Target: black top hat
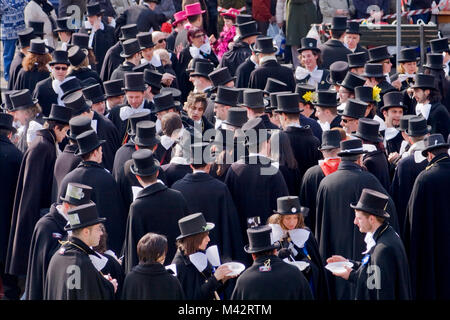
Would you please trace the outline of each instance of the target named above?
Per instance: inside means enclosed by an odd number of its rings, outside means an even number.
[[[265,251],[273,250],[279,248],[279,245],[275,244],[272,244],[272,238],[271,234],[273,229],[268,225],[263,225],[253,228],[247,229],[247,233],[249,240],[249,245],[246,245],[244,248],[245,251],[250,254]]]
[[[145,71],[144,69],[144,79],[145,83],[153,88],[157,89],[161,89],[161,84],[162,74],[154,70],[150,70],[146,69]]]
[[[13,122],[13,118],[15,118],[11,115],[6,113],[0,113],[0,128],[2,129],[6,129],[11,131],[14,133],[18,132],[17,131],[16,128],[14,128],[12,124]]]
[[[342,158],[343,157],[357,155],[367,153],[367,152],[363,150],[362,140],[358,139],[348,139],[350,140],[345,140],[340,142],[340,147],[341,151],[337,155]]]
[[[368,60],[368,54],[365,52],[359,52],[350,54],[347,55],[348,67],[351,68],[359,68],[364,67]]]
[[[407,114],[409,115],[403,115],[400,119],[400,124],[398,129],[399,131],[406,132],[408,130],[409,120],[417,115],[413,115]]]
[[[140,72],[129,72],[125,73],[125,86],[123,89],[126,91],[145,91],[147,87],[144,80],[144,73]]]
[[[351,117],[349,118],[359,119],[364,117],[367,107],[367,103],[364,102],[359,100],[353,99],[348,99],[344,109],[340,114],[342,116]]]
[[[258,37],[253,47],[253,51],[260,53],[269,54],[277,52],[278,49],[273,45],[273,38],[271,37]]]
[[[424,143],[425,149],[423,149],[422,154],[425,157],[427,157],[427,153],[430,152],[435,149],[440,148],[450,148],[450,144],[445,142],[443,135],[439,133],[435,134],[432,134],[424,139]]]
[[[247,110],[245,108],[239,107],[233,107],[227,110],[227,119],[222,122],[226,124],[237,128],[241,128],[248,120],[247,114]]]
[[[286,83],[283,82],[273,78],[268,77],[270,78],[267,78],[265,88],[264,87],[264,92],[267,94],[274,92],[289,91],[289,89]]]
[[[214,87],[216,87],[220,85],[224,85],[231,81],[235,81],[237,77],[232,77],[228,69],[228,67],[222,67],[224,68],[219,68],[209,73],[209,77],[212,82]]]
[[[152,33],[150,32],[141,32],[136,35],[136,36],[140,46],[143,48],[153,48],[155,45],[152,40]]]
[[[297,49],[298,53],[299,53],[303,52],[301,51],[310,50],[321,53],[320,52],[322,51],[317,47],[317,40],[313,38],[311,38],[303,37],[301,40],[301,47]]]
[[[129,39],[122,42],[122,47],[123,51],[120,53],[120,57],[124,58],[128,58],[139,52],[143,49],[140,45],[138,40],[136,39]]]
[[[405,48],[400,51],[400,56],[399,54],[398,62],[402,62],[400,63],[407,62],[414,62],[418,61],[419,58],[417,57],[416,50],[415,48]]]
[[[73,116],[76,116],[81,114],[90,110],[90,106],[87,104],[82,92],[78,91],[70,94],[64,97],[63,101],[66,107],[72,108],[72,112]]]
[[[61,98],[62,99],[64,100],[66,96],[76,91],[82,90],[82,88],[81,83],[79,79],[75,77],[71,77],[73,78],[66,78],[60,85],[61,91],[62,89],[63,94]]]
[[[89,153],[100,147],[100,146],[106,142],[105,140],[99,140],[97,135],[95,131],[93,130],[88,130],[78,135],[76,138],[78,146],[78,151],[74,154],[77,156],[81,156]]]
[[[132,68],[132,71],[137,72],[144,72],[146,70],[154,70],[154,68],[152,64],[150,62],[146,61]]]
[[[389,218],[391,216],[385,211],[388,204],[389,197],[386,195],[377,191],[366,188],[364,188],[357,204],[350,204],[350,207],[356,210],[360,210],[368,213],[373,215],[385,218]]]
[[[344,61],[336,61],[330,65],[330,69],[329,74],[327,77],[327,82],[330,84],[334,85],[341,81],[343,81],[348,71],[349,67],[348,63]]]
[[[315,88],[313,85],[305,84],[297,84],[296,87],[295,93],[297,93],[299,97],[299,102],[303,102],[301,103],[307,104],[307,103],[312,105],[314,103],[315,93]]]
[[[70,63],[68,59],[68,52],[64,50],[54,50],[52,53],[52,61],[48,64],[51,66],[57,64],[61,64],[70,65]]]
[[[336,16],[332,18],[331,29],[332,30],[346,30],[347,28],[347,17],[343,16]]]
[[[317,101],[314,102],[314,106],[317,106],[325,108],[337,108],[338,104],[337,99],[337,93],[333,91],[318,90],[317,92],[316,90],[317,96]]]
[[[3,110],[3,112],[13,111],[13,107],[12,102],[10,96],[19,91],[15,90],[8,90],[10,91],[5,91],[3,92],[4,96],[4,101],[1,106],[1,107]]]
[[[175,100],[180,100],[181,96],[181,91],[179,89],[171,87],[163,87],[162,89],[161,87],[160,93],[164,93],[167,92],[171,93]]]
[[[216,103],[221,104],[226,106],[237,107],[238,97],[240,90],[223,86],[219,86],[217,92],[216,97],[212,100]]]
[[[383,70],[383,66],[382,64],[378,64],[367,63],[364,67],[364,73],[359,76],[370,78],[382,78],[384,77]]]
[[[40,21],[29,21],[27,24],[27,26],[33,29],[33,34],[36,36],[43,36],[44,34],[44,22]]]
[[[252,36],[258,35],[262,34],[257,30],[257,23],[254,21],[250,21],[248,22],[247,22],[237,25],[238,29],[239,29],[240,35],[238,39],[239,41],[249,37]]]
[[[50,113],[48,117],[43,117],[44,120],[53,121],[59,122],[68,125],[72,115],[72,109],[68,107],[62,106],[56,104],[52,104]]]
[[[12,109],[9,111],[14,111],[24,109],[26,109],[33,106],[37,103],[38,103],[38,99],[33,99],[31,94],[29,90],[27,89],[24,89],[17,91],[13,94],[9,95],[12,103]]]
[[[303,214],[303,216],[307,216],[309,211],[309,208],[304,207],[300,205],[299,197],[295,196],[283,196],[285,197],[281,197],[277,198],[277,209],[272,212],[282,215]]]
[[[99,3],[92,3],[87,5],[87,16],[90,17],[90,16],[103,15],[104,11],[103,8],[102,10]]]
[[[124,84],[124,80],[122,79],[118,79],[114,80],[111,80],[103,82],[103,84],[106,95],[107,98],[125,95],[125,91],[123,90]]]
[[[360,30],[360,24],[357,22],[351,22],[351,21],[347,23],[346,33],[351,34],[357,34],[361,35]]]
[[[82,89],[83,95],[85,96],[86,100],[88,100],[92,102],[92,104],[98,103],[106,100],[106,95],[104,94],[100,84],[96,84]]]
[[[446,52],[450,51],[448,42],[448,38],[442,38],[438,39],[435,39],[430,41],[431,52],[434,53],[439,53]]]
[[[337,130],[326,130],[322,132],[322,143],[320,147],[319,146],[319,150],[329,150],[333,149],[340,148],[341,136],[339,131]]]
[[[142,121],[150,121],[151,117],[150,116],[151,111],[148,109],[143,109],[143,110],[130,116],[128,119],[130,126],[129,124],[128,132],[127,130],[128,135],[132,137],[136,135],[136,129],[137,123],[141,122]]]
[[[170,92],[164,92],[154,96],[154,113],[156,113],[173,108],[177,108],[180,106],[180,102],[175,100]]]
[[[69,21],[71,21],[71,17],[62,17],[64,18],[59,18],[56,20],[57,28],[52,31],[57,32],[75,32],[75,30],[74,29],[70,29],[68,26]]]
[[[44,40],[40,39],[32,39],[30,42],[30,47],[28,50],[28,52],[36,54],[43,55],[49,53],[49,52],[45,44]]]
[[[385,109],[393,107],[397,107],[401,108],[405,111],[407,109],[407,105],[403,102],[403,95],[401,92],[393,91],[392,92],[386,93],[383,97],[383,105],[380,110],[382,111]]]
[[[354,91],[355,87],[362,86],[365,84],[366,80],[366,79],[358,75],[351,72],[348,72],[344,79],[341,83],[338,82],[339,85],[345,88],[350,91]]]
[[[431,132],[431,126],[427,125],[427,120],[422,116],[412,116],[408,121],[408,128],[406,131],[407,136],[418,137],[423,136]]]
[[[241,128],[245,135],[245,146],[252,146],[261,144],[261,143],[270,139],[271,133],[265,126],[262,118],[259,117],[248,120]]]
[[[17,33],[18,34],[19,42],[19,47],[21,48],[25,48],[30,46],[30,42],[34,37],[35,39],[35,35],[33,31],[33,28],[28,27]]]
[[[382,142],[383,138],[380,136],[379,131],[380,124],[378,121],[371,119],[365,118],[359,119],[357,132],[353,135],[363,140],[371,142]]]
[[[76,140],[77,136],[89,130],[92,130],[91,124],[91,120],[89,117],[83,116],[77,116],[70,119],[69,124],[70,129],[67,131],[66,135],[69,139]]]
[[[392,57],[389,53],[386,45],[382,45],[384,46],[380,46],[369,49],[369,62],[371,63],[375,63],[383,60],[392,58]]]
[[[243,102],[240,106],[247,107],[253,109],[263,108],[268,105],[268,101],[263,98],[264,97],[264,93],[262,90],[258,89],[245,89],[243,92]]]
[[[357,99],[367,103],[375,103],[376,101],[374,100],[373,93],[373,88],[368,86],[360,86],[355,88],[355,99]]]
[[[239,25],[245,23],[254,21],[252,15],[244,14],[240,14],[236,16],[236,20],[235,25]]]
[[[141,149],[136,151],[132,155],[132,163],[130,167],[131,172],[135,175],[142,176],[150,176],[154,174],[159,170],[160,166],[159,162],[155,157],[152,151],[147,149]]]
[[[80,32],[72,34],[71,43],[73,46],[77,46],[81,48],[81,49],[85,49],[88,50],[93,48],[89,47],[89,35],[84,33],[78,33]]]
[[[92,187],[79,183],[69,182],[67,186],[65,196],[60,198],[61,201],[67,202],[72,205],[78,206],[90,203],[94,203],[91,201]]]
[[[274,112],[281,113],[287,113],[296,114],[300,113],[300,110],[298,105],[299,103],[299,94],[297,93],[289,93],[285,94],[278,94],[277,97],[277,108]]]
[[[131,39],[136,38],[136,37],[138,33],[139,32],[136,24],[128,24],[121,27],[121,32],[122,36],[118,39],[121,41],[124,41],[128,39]]]
[[[186,71],[189,74],[193,72],[195,68],[196,63],[201,62],[207,62],[212,63],[208,60],[206,59],[199,57],[201,58],[195,58],[191,59],[187,68]]]
[[[292,93],[289,91],[283,91],[281,92],[274,92],[270,93],[269,99],[270,101],[270,106],[268,106],[267,105],[266,110],[273,110],[277,109],[278,105],[277,96],[280,94],[285,94]],[[267,99],[266,97],[265,99]]]
[[[416,74],[414,81],[414,85],[411,87],[414,88],[427,89],[436,90],[435,81],[435,80],[434,76],[430,75],[420,74]]]
[[[70,62],[73,66],[77,66],[81,64],[87,56],[87,54],[84,50],[77,46],[72,46],[68,51],[68,58]]]
[[[209,76],[208,75],[214,70],[214,66],[213,64],[209,62],[204,62],[200,61],[195,64],[194,70],[189,76],[193,77],[198,76],[204,77],[209,80],[210,80]]]
[[[178,240],[194,235],[205,232],[209,232],[215,227],[214,223],[206,222],[206,221],[202,213],[195,213],[184,217],[178,220],[178,225],[181,233],[176,239]]]
[[[160,142],[160,138],[156,136],[156,125],[154,122],[150,121],[139,121],[136,126],[136,134],[133,140],[136,145],[140,147],[153,147]]]
[[[67,212],[70,225],[63,228],[67,231],[79,229],[98,224],[106,221],[106,218],[99,218],[97,210],[95,203],[94,202],[81,205],[71,209]]]
[[[427,54],[427,64],[424,65],[424,67],[431,69],[439,70],[443,70],[444,69],[443,56],[441,53],[434,53],[432,54]]]

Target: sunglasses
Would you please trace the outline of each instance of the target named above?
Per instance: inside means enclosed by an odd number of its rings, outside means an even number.
[[[357,120],[358,119],[341,119],[343,123],[347,123],[350,122]]]
[[[56,66],[58,67],[54,67],[55,70],[60,71],[60,70],[65,71],[69,68],[65,67],[60,67]]]
[[[166,42],[166,41],[165,37],[164,39],[161,39],[157,41],[159,43]]]

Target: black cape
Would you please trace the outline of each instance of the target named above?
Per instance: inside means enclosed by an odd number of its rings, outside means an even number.
[[[108,50],[105,55],[102,66],[100,74],[100,77],[103,82],[110,80],[112,74],[117,67],[121,65],[124,60],[120,55],[122,51],[121,41],[118,41],[115,45],[108,49]]]
[[[83,67],[77,70],[72,70],[66,77],[73,76],[80,80],[82,82],[91,81],[94,83],[90,83],[91,85],[96,83],[100,84],[103,89],[103,83],[96,71],[93,70],[87,67]]]
[[[249,44],[241,41],[236,41],[232,48],[223,55],[219,67],[227,67],[231,75],[232,76],[237,75],[237,69],[247,58],[251,56],[251,50]]]
[[[395,152],[399,153],[403,140],[404,140],[402,135],[400,131],[399,131],[395,137],[386,141],[386,147],[387,153],[388,155],[394,152]]]
[[[318,240],[320,253],[324,260],[334,255],[340,255],[352,260],[361,260],[363,251],[365,251],[364,235],[360,233],[358,228],[354,224],[354,211],[350,206],[351,203],[357,203],[361,194],[363,188],[369,188],[387,194],[386,190],[382,186],[376,177],[370,173],[362,170],[362,168],[353,162],[342,160],[337,171],[325,177],[320,184],[317,195],[316,226],[316,230],[315,235]],[[328,273],[330,290],[332,297],[339,299],[348,300],[354,297],[354,287],[341,278],[337,278]],[[396,230],[398,230],[398,225],[395,207],[391,198],[386,211],[392,216],[389,220]]]
[[[22,68],[22,64],[23,58],[26,56],[20,51],[19,51],[15,54],[10,66],[9,74],[8,89],[9,90],[13,90],[15,85],[15,82],[19,73],[19,72]]]
[[[334,39],[330,39],[320,46],[322,58],[323,64],[322,62],[321,68],[325,69],[329,69],[331,64],[337,61],[342,61],[347,62],[347,55],[353,53],[352,51],[345,47],[341,41]]]
[[[98,255],[79,239],[72,237],[70,242],[63,245],[52,257],[49,264],[44,290],[45,291],[44,300],[114,300],[114,287],[93,265],[88,255]]]
[[[121,79],[124,81],[125,81],[125,73],[130,72],[132,72],[132,70],[135,66],[134,64],[128,61],[125,61],[119,65],[112,73],[110,79],[110,80],[114,80]]]
[[[184,294],[180,283],[177,278],[164,268],[164,266],[158,263],[153,263],[149,264],[140,264],[136,266],[127,274],[122,291],[122,300],[184,300]]]
[[[115,252],[120,252],[124,238],[127,213],[123,206],[122,199],[120,195],[119,189],[112,175],[100,164],[90,161],[82,161],[77,168],[66,175],[61,184],[58,194],[64,197],[67,186],[69,182],[74,182],[84,184],[93,188],[91,199],[96,204],[99,216],[107,218],[104,224],[108,235],[108,247]]]
[[[93,51],[96,58],[96,64],[95,66],[98,73],[101,70],[103,63],[106,52],[107,53],[108,49],[112,47],[116,43],[114,33],[114,28],[108,25],[104,25],[104,29],[98,29],[95,33],[92,44]],[[86,33],[90,35],[92,31],[91,29],[82,29],[80,32]]]
[[[50,113],[52,104],[58,104],[58,95],[53,89],[52,84],[53,78],[49,77],[43,80],[42,80],[37,83],[33,93],[34,98],[39,100],[39,105],[41,106],[44,116],[48,117]]]
[[[305,224],[311,229],[313,233],[315,232],[316,204],[316,198],[320,183],[325,177],[325,175],[322,169],[319,165],[315,165],[307,170],[304,175],[302,182],[299,196],[300,202],[303,206],[309,208],[309,214],[305,218]]]
[[[173,184],[183,178],[188,174],[193,173],[192,169],[189,164],[168,163],[168,164],[163,165],[162,168],[165,174],[167,185],[168,187],[172,187]],[[157,150],[164,150],[164,147],[160,146],[159,145]]]
[[[79,165],[82,160],[81,156],[75,156],[75,152],[79,149],[77,144],[67,144],[64,149],[62,153],[58,155],[55,164],[54,170],[54,174],[56,186],[56,190],[59,190],[62,181],[67,174],[73,170]],[[52,199],[55,201],[59,201],[59,199]]]
[[[270,77],[283,82],[287,85],[289,91],[294,92],[296,85],[292,70],[286,67],[282,66],[276,61],[272,60],[267,60],[269,61],[264,62],[257,68],[251,73],[248,86],[250,88],[254,88],[264,90],[268,77]]]
[[[256,66],[255,63],[250,60],[250,57],[247,58],[237,67],[236,72],[236,82],[235,87],[238,88],[248,88],[249,81],[251,72],[255,70]],[[223,62],[223,57],[222,60]]]
[[[231,300],[314,300],[308,282],[302,273],[297,267],[280,260],[277,256],[270,255],[268,256],[260,256],[254,261],[253,265],[243,272],[238,278]],[[266,271],[261,270],[269,259],[270,270]]]
[[[240,227],[238,215],[230,193],[226,185],[208,174],[201,171],[201,173],[189,174],[185,175],[182,179],[173,184],[172,188],[181,192],[187,203],[189,213],[193,213],[202,212],[206,220],[215,224],[215,229],[209,235],[211,240],[210,243],[218,245],[219,252],[224,261],[245,261],[246,256],[243,250],[243,241],[240,233],[236,232]]]
[[[410,262],[413,294],[414,299],[441,300],[450,300],[450,275],[447,270],[450,262],[450,233],[448,232],[450,224],[450,210],[448,198],[448,190],[450,190],[450,160],[448,154],[444,153],[433,158],[427,168],[419,174],[415,182],[408,205],[408,216],[405,240]]]
[[[431,134],[438,133],[443,135],[444,139],[446,139],[450,132],[450,116],[445,106],[440,103],[434,103],[431,107],[428,119],[427,120],[427,125],[430,125],[432,128]]]
[[[52,191],[54,166],[56,159],[56,152],[55,137],[52,131],[46,129],[37,131],[37,136],[30,147],[25,153],[21,165],[17,186],[11,224],[6,267],[7,273],[14,275],[25,275],[27,271],[28,257],[29,249],[32,235],[35,225],[42,215],[42,210],[50,208]]]
[[[166,257],[166,261],[171,261],[175,253],[175,244],[176,238],[179,234],[178,220],[188,214],[188,210],[186,202],[180,192],[170,189],[162,183],[158,182],[141,190],[135,200],[131,205],[126,227],[126,235],[123,250],[124,257],[123,264],[126,273],[132,270],[132,268],[138,264],[137,249],[137,245],[142,236],[149,232],[161,234],[166,236],[168,240],[168,249]]]
[[[33,92],[38,82],[42,81],[50,76],[50,73],[47,71],[42,72],[37,70],[36,68],[31,69],[33,70],[27,71],[22,68],[19,72],[15,81],[13,90],[17,90],[28,89],[32,92]]]
[[[94,112],[93,120],[97,120],[97,134],[99,139],[107,141],[102,145],[103,158],[102,159],[104,167],[110,171],[112,171],[115,154],[118,149],[121,145],[117,128],[114,125],[109,119],[104,116]]]
[[[379,150],[367,153],[363,157],[363,166],[379,180],[385,190],[389,190],[391,182],[390,179],[389,163],[386,156],[382,150]]]

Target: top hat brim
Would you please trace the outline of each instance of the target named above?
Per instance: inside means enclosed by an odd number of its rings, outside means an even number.
[[[96,149],[102,145],[107,141],[105,140],[98,140],[98,143],[94,146],[92,146],[86,150],[82,150],[78,149],[79,150],[75,153],[73,154],[76,156],[82,156],[91,152]]]
[[[357,132],[352,135],[363,140],[364,140],[372,142],[382,142],[385,140],[380,135],[374,136],[369,136],[361,135],[361,134]]]
[[[83,228],[98,224],[106,221],[106,218],[96,218],[98,219],[81,224],[77,225],[73,227],[70,225],[64,227],[65,232],[66,231],[69,231]]]
[[[122,87],[120,91],[106,93],[106,98],[110,98],[120,96],[125,95],[125,92]]]
[[[364,150],[354,151],[347,151],[347,153],[344,149],[344,151],[342,151],[337,154],[339,156],[337,157],[342,157],[356,155],[365,154],[369,152]]]
[[[205,229],[197,232],[195,232],[188,234],[180,235],[175,239],[178,240],[191,236],[205,232],[208,232],[215,228],[215,223],[207,222],[205,227],[203,228]]]
[[[142,147],[150,147],[154,146],[160,142],[160,140],[157,136],[149,138],[141,139],[138,137],[134,137],[133,141],[137,146]]]
[[[316,106],[324,108],[336,108],[338,107],[338,103],[337,102],[333,104],[331,103],[323,103],[317,102],[312,104],[315,106]]]
[[[384,218],[390,218],[390,215],[384,210],[379,210],[372,208],[366,207],[363,205],[358,203],[356,204],[350,204],[350,207],[356,210],[358,210],[366,212],[370,214]]]
[[[75,32],[75,29],[63,28],[61,28],[57,27],[57,28],[52,31],[55,32],[73,32],[71,33]]]
[[[275,46],[271,47],[273,48],[268,48],[262,49],[254,48],[254,52],[258,53],[269,54],[274,53],[278,51],[278,48]]]
[[[145,49],[145,47],[139,46],[140,48],[140,50],[128,55],[123,52],[120,53],[120,57],[124,58],[128,58],[139,52],[140,52],[140,51]]]
[[[186,13],[186,17],[193,16],[205,13],[207,11],[205,10],[200,10],[200,12],[193,14],[192,14],[187,15]],[[157,1],[152,1],[155,2]]]
[[[234,77],[231,77],[222,81],[215,86],[212,87],[211,90],[212,91],[216,90],[218,87],[219,86],[225,85],[226,84],[231,81],[236,81],[237,77],[236,76],[232,76]]]
[[[264,99],[263,97],[263,103],[262,105],[258,105],[250,106],[243,103],[238,103],[237,106],[247,108],[253,109],[257,108],[255,109],[263,108],[267,107],[269,104],[269,103],[268,99]]]
[[[14,111],[19,110],[27,109],[27,108],[35,106],[38,102],[38,99],[32,99],[32,103],[31,104],[21,105],[17,107],[14,107],[14,105],[12,105],[12,109],[10,109],[10,111]]]
[[[400,63],[407,62],[420,62],[420,57],[416,57],[415,59],[400,59],[402,58],[398,59],[399,64]]]
[[[388,54],[389,55],[381,56],[383,57],[378,57],[375,59],[368,60],[367,64],[368,63],[376,63],[386,59],[390,59],[394,57],[393,56]]]
[[[307,50],[315,51],[321,53],[321,50],[317,47],[300,47],[302,48],[298,48],[297,51],[299,53],[300,53]]]
[[[324,145],[322,145],[319,147],[318,148],[319,151],[326,150],[330,150],[340,148],[340,146]]]
[[[403,110],[404,111],[408,109],[409,108],[405,105],[391,105],[387,104],[389,105],[383,105],[380,109],[380,111],[382,111],[389,108],[402,108]]]
[[[360,75],[361,77],[376,78],[382,78],[386,76],[383,74],[368,74],[364,73]]]
[[[160,168],[160,164],[158,160],[156,159],[154,159],[154,163],[152,167],[142,170],[137,170],[134,165],[133,162],[130,166],[130,170],[132,174],[140,176],[150,176],[156,173]]]
[[[17,129],[15,127],[11,126],[4,125],[0,124],[0,128],[6,129],[11,131],[14,135],[17,131]],[[6,108],[3,110],[7,110]]]
[[[253,36],[261,35],[261,32],[259,32],[255,31],[257,32],[253,32],[246,34],[240,35],[237,40],[238,41],[240,41],[246,38]]]
[[[43,55],[50,53],[50,50],[46,47],[44,51],[44,52],[33,51],[30,46],[30,50],[29,48],[28,52],[36,54]]]
[[[275,243],[275,244],[269,246],[261,247],[250,248],[249,245],[245,245],[244,250],[245,252],[250,254],[255,253],[272,250],[281,248],[280,247],[280,245]]]
[[[421,152],[422,154],[422,156],[427,157],[427,153],[435,149],[440,148],[450,148],[450,144],[448,143],[440,143],[442,144],[438,144],[430,146],[426,148]]]
[[[431,132],[432,128],[430,125],[426,125],[428,126],[422,131],[415,132],[411,132],[407,129],[404,130],[405,133],[409,136],[416,137],[423,136]]]
[[[299,108],[295,109],[296,110],[292,109],[279,109],[279,108],[278,106],[275,110],[274,108],[274,112],[279,113],[294,114],[299,113],[302,111]]]
[[[50,117],[43,117],[42,119],[46,121],[55,121],[61,123],[69,125],[67,124],[69,124],[69,120],[67,119],[58,118],[49,116]]]
[[[432,84],[426,83],[428,84],[422,84],[422,85],[416,82],[416,83],[411,86],[411,88],[415,88],[424,89],[436,90],[436,87]]]
[[[64,64],[68,66],[70,66],[70,62],[67,60],[63,61],[53,61],[49,62],[49,65],[52,66],[58,64]]]
[[[287,211],[281,211],[273,210],[273,213],[283,215],[288,215],[301,214],[305,217],[308,216],[309,210],[310,212],[309,208],[301,206],[300,207],[300,211],[295,212]]]
[[[105,10],[104,9],[100,9],[100,10],[99,12],[94,14],[89,14],[87,11],[86,14],[87,17],[99,15],[103,15],[105,12]]]
[[[430,64],[426,64],[422,66],[425,67],[429,69],[440,70],[445,68],[445,65],[436,65]]]
[[[145,84],[142,88],[142,86],[136,87],[125,87],[121,88],[121,90],[126,91],[144,91],[146,90],[148,86],[146,85]]]
[[[154,112],[155,114],[160,112],[163,111],[168,110],[172,108],[178,108],[182,105],[181,104],[179,101],[175,100],[174,99],[174,104],[172,105],[162,106],[162,107],[158,109],[154,109]]]
[[[192,77],[198,76],[203,77],[209,79],[209,78],[208,74],[205,74],[197,72],[193,71],[195,72],[190,73],[189,76]]]

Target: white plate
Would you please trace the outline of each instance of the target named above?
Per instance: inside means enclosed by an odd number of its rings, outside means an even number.
[[[341,262],[336,262],[327,264],[325,267],[327,269],[333,273],[341,273],[346,272],[345,266],[349,267],[350,269],[353,265],[354,264],[348,261],[343,261]]]
[[[221,265],[227,266],[233,271],[226,276],[233,276],[238,275],[243,271],[245,270],[245,265],[241,263],[235,262],[228,262]]]
[[[308,262],[302,261],[287,261],[287,263],[288,263],[295,266],[299,268],[301,272],[302,271],[305,270],[310,264]]]

